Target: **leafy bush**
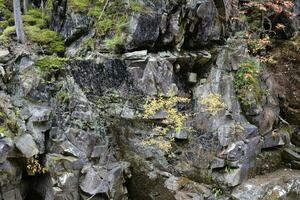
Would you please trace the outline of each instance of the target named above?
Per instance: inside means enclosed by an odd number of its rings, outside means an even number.
[[[162,123],[166,126],[158,126],[152,130],[156,133],[158,133],[158,136],[150,136],[150,138],[143,140],[141,144],[144,145],[154,145],[168,153],[171,149],[172,146],[171,143],[174,139],[173,136],[170,140],[163,137],[171,130],[176,130],[174,131],[179,132],[185,128],[183,123],[187,120],[187,115],[178,111],[177,106],[180,103],[189,103],[189,98],[176,96],[170,92],[169,92],[167,97],[160,95],[157,97],[148,97],[147,101],[144,106],[144,110],[143,119],[150,119],[156,114],[160,112],[165,112],[166,116]]]
[[[211,115],[215,115],[220,111],[226,109],[226,107],[225,103],[221,101],[221,95],[219,94],[211,93],[202,97],[200,103],[206,107],[204,110],[206,112],[210,113]]]
[[[235,75],[235,79],[234,83],[236,94],[237,92],[238,97],[241,101],[241,103],[245,106],[250,106],[252,102],[252,96],[254,95],[256,102],[260,101],[261,95],[261,91],[258,78],[259,74],[259,66],[258,64],[255,60],[247,59],[245,60],[244,60],[240,63],[240,67],[236,73]]]
[[[28,175],[36,175],[37,173],[39,174],[43,174],[47,172],[47,169],[40,164],[39,161],[36,156],[35,157],[29,158],[27,161],[27,167],[26,165]]]

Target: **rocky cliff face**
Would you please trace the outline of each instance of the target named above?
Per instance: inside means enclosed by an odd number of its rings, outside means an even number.
[[[290,20],[281,20],[285,27],[284,32],[292,35],[287,39],[278,38],[267,50],[277,62],[264,63],[249,53],[246,36],[249,28],[239,13],[240,2],[236,0],[181,0],[108,1],[101,4],[86,0],[49,0],[44,2],[49,27],[51,31],[35,20],[25,16],[25,30],[28,40],[26,44],[16,43],[14,32],[8,32],[9,24],[5,24],[0,31],[2,41],[0,51],[0,190],[0,198],[6,200],[35,199],[67,199],[71,200],[112,199],[228,199],[246,200],[251,199],[300,199],[300,109],[299,38],[297,34],[297,16]],[[0,23],[9,19],[9,4],[0,8]],[[53,48],[52,41],[47,37],[57,38],[56,47],[63,41],[64,48]],[[37,38],[33,37],[33,26],[39,28]],[[39,2],[32,1],[32,6],[39,7]],[[295,10],[298,14],[299,6],[296,1]],[[50,40],[41,40],[44,35]]]

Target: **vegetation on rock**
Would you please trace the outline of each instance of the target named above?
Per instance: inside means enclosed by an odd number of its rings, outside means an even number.
[[[163,137],[171,130],[175,130],[175,132],[179,132],[186,128],[184,124],[188,116],[184,113],[179,112],[176,106],[181,103],[186,104],[191,100],[187,99],[189,98],[176,96],[170,91],[167,96],[158,95],[157,97],[148,97],[146,104],[144,106],[144,110],[143,119],[151,119],[157,114],[161,113],[165,116],[162,122],[165,126],[157,126],[152,130],[159,135],[156,137],[151,137],[143,141],[141,145],[154,145],[168,153],[172,147],[171,143],[174,139],[173,138],[167,139]]]
[[[64,58],[59,57],[55,56],[46,56],[40,59],[35,62],[35,66],[39,68],[44,72],[51,73],[58,71],[63,70],[65,66],[65,63],[66,59]]]
[[[221,101],[221,95],[219,94],[209,93],[211,94],[206,95],[202,97],[200,103],[206,107],[204,110],[204,111],[209,113],[214,116],[220,111],[226,109],[226,105],[225,103]]]
[[[234,83],[235,87],[235,90],[241,102],[244,106],[250,106],[253,102],[252,95],[254,93],[256,102],[259,102],[261,97],[261,89],[260,87],[258,78],[259,74],[259,66],[258,62],[253,59],[245,59],[247,60],[243,60],[240,64],[240,67],[236,73],[235,75],[235,79]]]

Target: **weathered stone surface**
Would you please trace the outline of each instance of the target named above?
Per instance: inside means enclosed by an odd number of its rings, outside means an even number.
[[[80,188],[85,192],[91,195],[100,194],[106,195],[116,199],[121,199],[126,197],[124,196],[127,192],[124,186],[125,181],[123,175],[125,173],[128,171],[129,163],[122,162],[124,163],[113,163],[107,166],[85,166],[82,170],[83,176],[80,182]]]
[[[300,175],[299,171],[285,170],[280,170],[272,173],[254,178],[247,181],[233,190],[232,198],[236,200],[255,200],[272,198],[287,199],[292,198],[290,199],[295,199],[299,198],[300,190],[299,192],[300,186],[299,188],[300,180]]]
[[[19,149],[26,158],[30,158],[39,153],[38,147],[37,146],[32,136],[28,134],[24,134],[16,139],[15,142],[16,147]]]
[[[173,68],[173,66],[169,61],[158,58],[149,58],[145,69],[143,73],[143,77],[139,80],[139,87],[145,94],[152,95],[165,94],[165,95],[170,91],[174,91],[175,95],[177,93],[178,89],[175,83],[174,84],[175,78]]]
[[[9,60],[10,51],[9,53],[8,49],[0,49],[0,63],[3,62],[5,62]]]
[[[295,150],[291,149],[285,148],[282,153],[282,157],[284,161],[285,160],[287,162],[296,161],[300,161],[300,156],[299,152],[297,152],[296,148]]]

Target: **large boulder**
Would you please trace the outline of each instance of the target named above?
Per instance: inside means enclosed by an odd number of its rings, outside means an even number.
[[[250,200],[271,199],[299,199],[300,189],[299,185],[300,181],[300,175],[299,171],[285,170],[280,170],[272,173],[254,178],[247,181],[233,190],[232,198],[236,200]]]

